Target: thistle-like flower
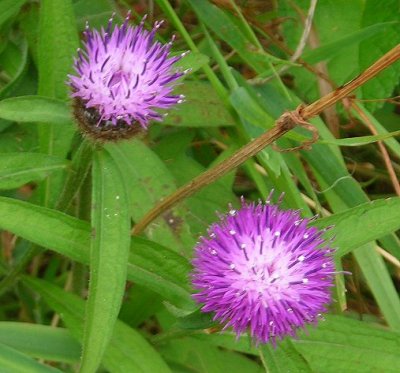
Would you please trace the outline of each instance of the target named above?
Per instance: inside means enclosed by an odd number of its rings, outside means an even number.
[[[202,237],[195,249],[193,287],[199,291],[193,296],[197,301],[203,303],[202,312],[215,312],[214,320],[220,321],[226,328],[231,326],[238,336],[248,330],[256,343],[273,343],[287,335],[295,336],[297,329],[316,321],[331,300],[330,289],[333,285],[335,270],[332,255],[333,251],[322,237],[324,232],[314,227],[308,227],[309,219],[302,219],[298,211],[288,210],[280,210],[279,206],[271,204],[269,198],[265,204],[247,204],[242,200],[242,208],[238,211],[231,209],[226,216],[221,217],[221,222],[211,225],[208,238]]]
[[[173,57],[169,56],[173,40],[165,45],[154,40],[155,34],[163,22],[156,22],[152,31],[147,31],[143,29],[144,20],[136,27],[128,25],[129,13],[122,26],[113,26],[113,18],[110,19],[106,30],[90,30],[88,24],[84,32],[85,40],[83,49],[78,49],[78,57],[73,61],[77,76],[69,75],[69,82],[74,100],[74,112],[81,130],[86,134],[97,140],[117,140],[123,138],[130,138],[142,129],[146,129],[151,121],[161,121],[164,115],[158,110],[167,109],[183,101],[184,96],[172,94],[174,86],[179,78],[188,71],[176,71],[172,65],[187,53]]]

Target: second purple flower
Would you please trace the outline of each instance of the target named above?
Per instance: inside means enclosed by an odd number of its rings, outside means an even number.
[[[193,284],[198,293],[193,296],[197,301],[203,304],[202,311],[215,313],[214,320],[218,320],[227,327],[231,326],[238,336],[248,330],[257,343],[273,342],[288,335],[295,336],[297,329],[304,327],[308,323],[316,322],[320,313],[324,312],[331,299],[330,289],[333,285],[335,271],[332,253],[328,243],[322,238],[324,231],[308,225],[310,219],[302,219],[298,211],[289,210],[284,211],[267,200],[267,204],[244,204],[238,211],[232,209],[220,222],[212,225],[209,230],[209,236],[202,239],[195,249]]]

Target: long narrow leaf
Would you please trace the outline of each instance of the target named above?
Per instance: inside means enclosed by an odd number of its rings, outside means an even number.
[[[164,373],[170,372],[166,364],[159,355],[138,331],[129,327],[124,323],[117,321],[109,344],[105,352],[103,362],[104,367],[112,373],[127,372],[141,372]],[[23,280],[29,287],[38,292],[53,309],[60,314],[72,335],[80,341],[82,338],[82,327],[84,320],[84,302],[75,295],[67,292],[51,283],[34,278],[27,277]]]
[[[52,367],[43,365],[26,355],[12,348],[2,344],[0,344],[0,363],[1,371],[5,373],[12,372],[18,372],[41,373],[61,373],[61,371]]]
[[[93,235],[91,247],[90,262],[91,273],[90,278],[89,295],[87,303],[81,372],[83,373],[96,371],[100,364],[105,350],[112,335],[123,297],[125,285],[130,244],[130,219],[128,198],[121,175],[117,166],[109,154],[104,149],[94,153],[92,183],[93,181],[93,206],[92,217]]]
[[[54,171],[65,169],[69,163],[65,160],[58,157],[49,156],[45,154],[33,153],[0,153],[0,189],[10,189],[17,188],[29,182],[43,179]]]
[[[73,260],[85,264],[89,264],[89,251],[91,236],[90,225],[86,222],[57,211],[10,198],[0,197],[0,210],[4,213],[0,214],[0,227],[36,244],[64,255]],[[148,240],[137,237],[132,237],[132,252],[128,266],[128,279],[149,288],[178,307],[193,308],[193,303],[190,298],[190,292],[186,283],[187,275],[190,267],[186,259],[172,250]],[[26,220],[26,216],[31,217]]]
[[[73,57],[79,44],[75,18],[73,12],[71,0],[41,0],[40,5],[40,12],[38,50],[38,70],[39,78],[38,91],[39,95],[63,100],[67,97],[68,87],[65,83],[67,78],[67,74],[72,71]],[[41,123],[37,125],[40,152],[65,157],[68,152],[74,132],[73,126],[59,126],[55,124]],[[59,190],[63,184],[62,173],[47,179],[40,191],[42,202],[47,206],[54,206],[59,194]]]
[[[0,342],[32,357],[61,362],[71,362],[75,363],[79,361],[80,355],[80,345],[65,328],[58,328],[42,325],[17,322],[0,322]]]
[[[50,124],[58,124],[70,128],[72,121],[72,119],[68,105],[63,101],[58,99],[40,96],[21,96],[7,99],[0,101],[0,118],[18,122],[39,122]],[[58,130],[62,131],[62,127],[58,127]]]

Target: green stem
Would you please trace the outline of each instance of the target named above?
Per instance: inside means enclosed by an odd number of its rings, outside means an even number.
[[[239,87],[239,86],[231,71],[232,68],[228,66],[224,57],[219,50],[211,37],[204,24],[201,24],[202,30],[206,37],[208,43],[215,59],[219,66],[222,74],[226,82],[231,90],[234,90]],[[226,91],[226,97],[228,94]],[[229,101],[227,104],[230,105]]]
[[[165,12],[184,39],[189,47],[193,52],[201,53],[185,28],[183,24],[180,20],[178,16],[170,4],[168,0],[156,0],[161,9]],[[208,79],[213,86],[216,91],[222,98],[226,97],[226,89],[220,81],[212,69],[208,65],[202,66],[202,68]]]
[[[71,168],[69,173],[65,182],[64,188],[57,202],[56,209],[64,212],[67,211],[76,195],[77,195],[89,172],[91,166],[93,149],[93,145],[87,140],[83,140],[80,144],[72,160]]]
[[[265,52],[263,47],[252,29],[249,25],[242,13],[240,9],[236,4],[234,0],[230,0],[230,2],[232,6],[237,14],[241,22],[248,37],[255,46],[261,51]]]

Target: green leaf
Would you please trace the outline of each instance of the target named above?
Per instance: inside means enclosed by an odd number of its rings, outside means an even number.
[[[79,361],[80,355],[80,346],[76,340],[72,337],[68,330],[61,328],[56,328],[48,326],[35,324],[31,324],[24,322],[0,322],[0,342],[23,353],[32,357],[59,362],[66,362],[75,363]]]
[[[50,124],[55,124],[71,128],[72,119],[70,114],[70,110],[68,106],[64,101],[52,98],[37,96],[21,96],[7,99],[0,101],[0,118],[18,122],[40,122]]]
[[[89,292],[86,311],[85,326],[81,372],[94,372],[100,365],[102,357],[112,335],[121,305],[125,287],[130,241],[130,225],[129,202],[120,171],[111,156],[105,150],[98,150],[94,155],[92,181],[93,185],[92,216],[93,235],[90,256],[90,279]]]
[[[0,27],[10,18],[16,15],[21,7],[26,1],[27,0],[2,0],[0,3]]]
[[[336,255],[340,257],[371,241],[376,240],[397,230],[400,229],[400,197],[377,200],[363,204],[339,213],[314,221],[310,225],[322,228],[334,226],[332,231],[336,236],[334,245],[338,247]]]
[[[218,321],[213,321],[213,313],[205,313],[198,309],[197,310],[187,315],[178,318],[177,322],[177,326],[181,329],[193,330],[206,329],[210,328],[214,326],[218,325]]]
[[[309,63],[314,64],[321,61],[333,58],[337,55],[342,53],[348,51],[347,47],[348,48],[360,43],[362,41],[368,39],[377,34],[385,32],[392,27],[396,26],[397,22],[385,22],[381,23],[377,23],[372,25],[356,31],[334,41],[327,43],[320,47],[311,50],[303,54],[302,59]]]
[[[185,96],[185,102],[179,105],[176,109],[169,112],[167,117],[164,119],[163,124],[180,126],[197,127],[207,127],[230,126],[235,124],[234,120],[213,88],[210,84],[197,81],[185,81],[184,85],[180,86],[176,91],[176,92]]]
[[[7,129],[1,132],[0,141],[0,148],[2,152],[34,152],[38,151],[37,138],[37,129],[30,124],[19,124],[8,122],[10,125]]]
[[[249,94],[244,87],[240,87],[233,91],[230,97],[230,101],[234,108],[237,112],[241,118],[249,122],[258,127],[262,128],[267,129],[272,127],[275,121],[273,117],[272,117],[261,107],[258,104]]]
[[[0,56],[0,64],[4,70],[6,70],[6,65],[10,63],[12,71],[6,71],[8,75],[11,75],[10,79],[0,90],[0,99],[10,96],[13,91],[18,85],[21,81],[27,66],[28,58],[28,44],[24,38],[18,46],[10,41],[7,46],[4,52]]]
[[[40,11],[39,40],[38,44],[39,95],[62,99],[66,98],[69,88],[65,83],[67,79],[67,74],[72,71],[73,58],[79,45],[76,23],[72,7],[72,2],[69,0],[42,0]]]
[[[259,348],[251,348],[252,344],[246,336],[242,336],[238,343],[240,346],[238,350],[247,353],[262,354],[262,358],[263,364],[267,367],[267,371],[272,373],[301,372],[312,372],[307,362],[295,348],[290,340],[286,339],[278,342],[278,346],[275,348],[270,345],[259,346]],[[204,313],[199,310],[184,317],[178,319],[177,325],[182,329],[195,330],[211,328],[217,323],[212,320],[213,315],[210,313]],[[221,344],[221,346],[236,350],[235,338],[229,333],[229,337],[224,338],[226,332],[218,333],[217,341],[229,339],[233,342],[226,345]],[[207,337],[202,335],[198,338],[208,345],[213,344],[212,338],[216,335],[212,334],[209,341]],[[193,340],[189,343],[196,346],[196,344]],[[249,350],[245,348],[242,349],[242,346],[248,346]],[[190,342],[188,340],[186,344]]]
[[[135,283],[135,284],[127,289],[125,298],[119,314],[119,319],[127,323],[130,327],[137,328],[158,312],[164,308],[163,299],[156,293],[144,286]]]
[[[173,251],[166,248],[158,244],[138,237],[132,237],[132,248],[128,268],[129,279],[134,282],[143,285],[161,295],[179,307],[189,310],[195,309],[194,303],[191,299],[191,289],[188,283],[189,274],[191,267],[187,259]]]
[[[112,337],[104,355],[103,362],[104,367],[112,373],[125,372],[145,372],[164,373],[171,372],[160,356],[144,338],[140,333],[117,320]],[[76,339],[82,339],[82,328],[84,320],[84,301],[80,299],[74,294],[66,292],[60,288],[48,282],[33,278],[25,277],[24,281],[28,286],[38,292],[44,299],[61,317]]]
[[[126,187],[130,192],[130,210],[133,221],[137,222],[162,198],[173,192],[176,188],[174,179],[164,164],[155,153],[139,140],[134,140],[127,142],[121,142],[117,144],[106,144],[108,150],[121,169]],[[150,239],[171,248],[181,252],[188,252],[189,248],[193,247],[195,242],[190,232],[190,228],[185,221],[185,209],[181,207],[177,207],[170,210],[150,225],[145,232]]]
[[[91,237],[91,231],[89,223],[57,211],[10,198],[0,197],[0,227],[36,244],[52,250],[80,263],[89,264],[89,249]],[[173,251],[153,242],[137,237],[132,237],[132,252],[128,268],[128,279],[147,287],[179,307],[183,307],[187,309],[194,309],[186,279],[189,269],[189,265],[186,259]],[[26,216],[31,217],[26,220]]]
[[[242,355],[229,351],[223,350],[209,344],[206,340],[202,341],[193,338],[187,337],[169,341],[169,343],[161,347],[162,353],[168,360],[187,368],[183,372],[214,373],[218,373],[227,371],[233,372],[260,373],[260,366],[255,362]],[[181,368],[174,371],[182,372]]]
[[[89,255],[88,248],[90,244],[90,226],[88,222],[80,220],[58,211],[14,199],[4,197],[0,197],[0,227],[36,244],[45,247],[52,249],[74,260],[85,263],[89,263]]]
[[[77,18],[77,22],[80,30],[83,31],[85,26],[86,22],[89,22],[91,28],[101,29],[107,23],[111,16],[114,11],[113,5],[114,6],[113,2],[106,0],[98,0],[94,1],[90,0],[78,0],[73,2],[74,12]],[[115,17],[119,20],[119,14]]]
[[[243,87],[239,87],[233,91],[230,97],[230,101],[241,119],[245,130],[249,138],[253,139],[261,135],[265,129],[268,129],[272,127],[274,123],[274,119],[265,112]],[[266,147],[256,155],[267,164],[277,177],[281,174],[282,158],[279,153],[275,152],[270,147]]]
[[[386,372],[397,372],[400,365],[400,334],[376,327],[370,326],[366,323],[340,316],[329,316],[326,321],[322,322],[314,329],[310,330],[309,337],[303,334],[298,341],[294,341],[295,348],[306,358],[313,371],[331,373],[344,371],[354,373],[375,372],[379,371]]]
[[[21,353],[14,349],[0,343],[0,364],[2,372],[7,373],[19,372],[40,373],[61,373],[61,371],[57,369],[39,363],[34,360],[26,355]]]
[[[189,54],[184,57],[174,64],[174,66],[182,69],[183,70],[190,69],[190,73],[192,73],[200,69],[209,63],[209,57],[201,53],[197,52],[190,52]],[[190,82],[191,81],[187,81],[186,80],[185,85]]]
[[[263,364],[268,372],[275,373],[284,373],[288,372],[295,373],[311,373],[312,371],[310,367],[304,358],[295,348],[292,343],[289,339],[285,339],[284,341],[280,342],[277,348],[272,347],[269,343],[260,347],[260,354],[262,354],[262,358]]]
[[[17,188],[29,182],[43,179],[53,171],[65,169],[68,165],[67,161],[59,158],[37,153],[0,153],[0,189],[10,189]]]
[[[42,0],[40,4],[38,47],[38,73],[39,77],[38,90],[39,95],[63,100],[66,99],[69,88],[66,84],[68,73],[72,71],[73,58],[79,45],[75,19],[71,0]],[[56,124],[40,123],[38,126],[39,152],[66,157],[69,150],[75,129],[70,125],[60,126]],[[63,183],[63,174],[59,173],[48,178],[38,191],[44,206],[54,206],[56,202]]]
[[[19,16],[19,26],[27,41],[29,47],[29,51],[35,66],[39,65],[38,64],[38,45],[39,23],[39,19],[40,3],[35,3],[29,2],[24,8],[24,12],[21,12]],[[35,89],[37,88],[35,85]]]
[[[199,19],[211,29],[217,36],[231,45],[233,49],[237,51],[241,58],[253,68],[256,72],[265,72],[265,70],[269,68],[269,64],[272,60],[275,62],[285,62],[263,51],[257,49],[257,46],[253,45],[249,39],[237,24],[231,19],[233,19],[220,8],[208,1],[204,0],[188,0],[188,2],[197,15]]]
[[[297,339],[289,341],[307,362],[313,372],[346,372],[359,373],[380,371],[385,372],[396,372],[400,362],[400,334],[383,328],[382,326],[372,325],[342,316],[326,315],[326,319],[319,322],[317,326],[310,326],[307,332],[301,332]],[[196,339],[207,341],[211,344],[257,356],[259,352],[257,348],[253,347],[248,338],[242,337],[237,341],[233,332],[226,331],[222,333],[194,335]],[[278,342],[276,351],[282,348],[282,342]]]
[[[400,5],[397,0],[386,0],[384,6],[373,0],[366,0],[361,23],[363,27],[369,26],[381,22],[388,22],[393,21],[397,23],[395,26],[387,29],[385,33],[381,33],[368,40],[360,43],[359,50],[359,57],[360,71],[365,69],[391,49],[398,45],[400,41],[400,37],[398,32],[399,28],[398,24],[399,20]],[[394,89],[398,84],[398,80],[400,76],[400,64],[397,62],[389,66],[385,69],[375,78],[362,85],[361,89],[363,98],[367,99],[382,98],[390,97]],[[383,105],[383,101],[379,102],[367,102],[365,106],[373,110]],[[377,47],[371,49],[372,45]]]

